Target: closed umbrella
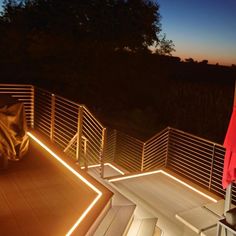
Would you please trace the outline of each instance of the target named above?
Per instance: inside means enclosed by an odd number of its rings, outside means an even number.
[[[234,106],[230,121],[227,132],[224,142],[224,145],[223,145],[226,149],[226,151],[224,161],[224,168],[223,172],[222,185],[225,190],[228,186],[230,184],[236,180],[236,106]]]
[[[224,166],[222,180],[222,185],[224,189],[226,189],[225,201],[224,214],[231,208],[232,182],[236,181],[236,82],[235,80],[234,99],[234,103],[233,110],[224,142],[224,146],[226,149],[224,160]]]

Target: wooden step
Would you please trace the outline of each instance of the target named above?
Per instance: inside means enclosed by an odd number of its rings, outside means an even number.
[[[134,211],[136,206],[134,205],[130,205],[128,206],[113,206],[108,212],[98,227],[94,234],[94,236],[120,236],[124,235],[131,222],[133,218]]]
[[[144,236],[142,235],[149,236],[153,236],[155,232],[156,222],[157,222],[157,218],[145,218],[141,219],[135,218],[134,219],[130,228],[128,232],[127,236]]]

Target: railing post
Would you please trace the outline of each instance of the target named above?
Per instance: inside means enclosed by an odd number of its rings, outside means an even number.
[[[84,153],[83,151],[84,160],[85,170],[87,173],[88,168],[87,157],[87,143],[88,139],[85,138],[84,141]]]
[[[55,95],[53,94],[51,94],[51,120],[50,135],[50,140],[53,141],[54,137],[54,133],[55,117]]]
[[[142,151],[141,164],[141,172],[143,172],[144,168],[144,156],[145,146],[145,142],[143,145]]]
[[[101,178],[104,178],[104,157],[105,155],[104,156],[105,149],[104,151],[106,137],[107,133],[106,128],[103,128],[102,132],[102,136],[101,151],[100,155],[101,171]]]
[[[210,171],[209,182],[208,189],[211,190],[211,185],[213,172],[213,168],[215,155],[215,146],[217,145],[213,144],[212,156],[211,167]]]
[[[114,142],[113,151],[113,160],[115,163],[116,155],[117,141],[117,130],[115,129],[113,130],[114,134],[114,140],[113,144]]]
[[[35,86],[31,86],[31,127],[33,130],[34,126],[34,122],[35,108]]]
[[[79,106],[78,115],[77,133],[77,139],[76,156],[76,160],[78,163],[81,157],[82,141],[82,129],[83,123],[82,125],[83,121],[83,106]],[[87,159],[87,156],[85,158]],[[87,162],[87,161],[86,159],[86,164]]]
[[[172,128],[168,127],[168,138],[167,143],[166,156],[165,163],[165,167],[167,167],[168,163],[169,148],[170,143],[171,129]]]

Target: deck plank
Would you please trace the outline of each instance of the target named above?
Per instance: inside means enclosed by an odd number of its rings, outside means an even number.
[[[39,235],[43,236],[65,235],[78,218],[92,201],[93,201],[97,194],[81,181],[54,160],[35,143],[31,143],[29,152],[20,162],[10,162],[7,170],[0,172],[0,235],[8,236],[13,235]]]

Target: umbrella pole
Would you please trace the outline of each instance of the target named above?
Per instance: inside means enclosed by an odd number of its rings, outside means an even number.
[[[232,191],[232,183],[231,183],[227,186],[226,191],[225,197],[224,210],[224,215],[226,215],[226,212],[231,209],[231,205]]]

